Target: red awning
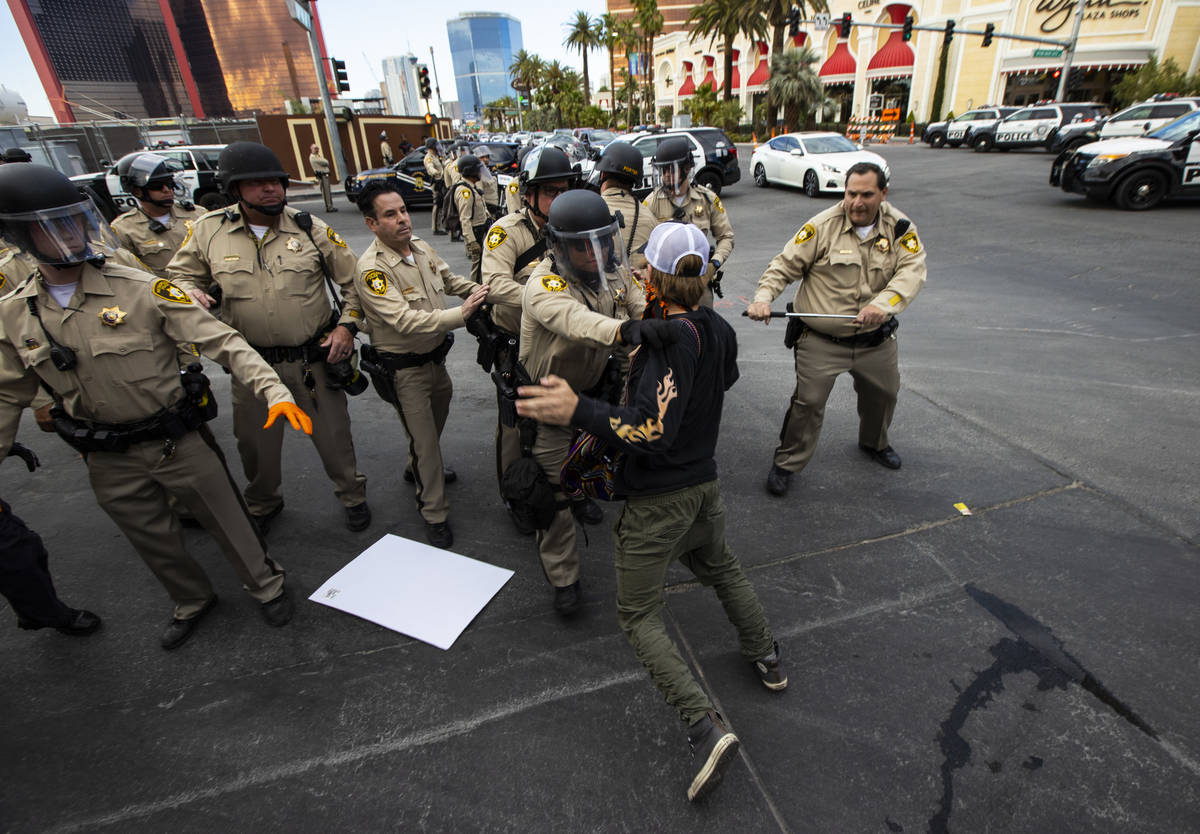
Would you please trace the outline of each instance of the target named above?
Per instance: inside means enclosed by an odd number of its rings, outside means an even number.
[[[767,57],[764,55],[760,60],[757,66],[750,77],[747,83],[747,87],[765,86],[768,82],[770,75]]]
[[[799,32],[798,34],[792,37],[793,46],[798,47],[803,46],[807,39],[808,33],[804,32]]]
[[[732,90],[738,90],[741,86],[739,66],[740,50],[734,49],[732,52]]]
[[[825,84],[853,83],[856,70],[856,62],[848,48],[848,42],[843,40],[838,42],[834,52],[825,62],[819,71],[819,75]]]
[[[684,61],[683,65],[685,77],[684,81],[678,92],[678,96],[689,96],[695,93],[695,86],[692,75],[693,67],[693,63],[688,61]]]
[[[712,56],[703,56],[706,73],[699,86],[702,87],[708,85],[715,91],[719,90],[715,79],[714,68],[715,58]]]
[[[912,49],[903,39],[902,31],[893,30],[888,39],[875,54],[870,61],[867,70],[867,78],[876,78],[901,77],[912,75],[914,60]],[[902,4],[891,4],[885,7],[892,24],[901,24],[912,7]]]

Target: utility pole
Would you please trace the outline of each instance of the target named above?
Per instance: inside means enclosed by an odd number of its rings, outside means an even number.
[[[434,59],[434,51],[431,45],[429,49],[431,58],[430,63],[434,76],[434,86],[438,101],[439,116],[445,119],[445,113],[440,91],[440,84],[438,78],[436,67],[436,63]]]
[[[1082,20],[1085,12],[1086,0],[1078,0],[1077,8],[1072,30],[1069,47],[1066,48],[1064,64],[1056,96],[1056,101],[1064,101],[1068,80],[1071,70]]]
[[[307,33],[322,100],[323,107],[333,155],[336,180],[344,177],[348,172],[324,71],[324,60],[320,52],[320,48],[314,28],[308,0],[287,0],[290,15]]]

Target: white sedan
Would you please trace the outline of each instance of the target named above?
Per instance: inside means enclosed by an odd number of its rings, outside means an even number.
[[[870,162],[879,166],[890,180],[889,168],[884,158],[873,152],[864,150],[840,134],[829,132],[801,132],[780,135],[759,146],[752,154],[751,169],[755,184],[760,187],[776,184],[802,187],[808,196],[816,197],[823,191],[843,191],[845,186],[845,171],[858,162]]]

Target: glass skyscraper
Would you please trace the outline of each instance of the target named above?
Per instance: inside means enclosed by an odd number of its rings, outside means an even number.
[[[505,14],[485,12],[463,12],[458,18],[446,21],[455,77],[456,90],[465,119],[478,118],[486,105],[505,96],[517,97],[516,91],[511,87],[508,69],[516,53],[523,48],[520,20]]]

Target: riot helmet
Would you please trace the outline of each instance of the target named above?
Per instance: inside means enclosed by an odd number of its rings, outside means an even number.
[[[625,142],[612,142],[607,145],[601,156],[596,168],[603,180],[604,175],[614,178],[631,188],[639,183],[643,175],[643,169],[644,161],[641,153],[631,145]]]
[[[576,188],[579,176],[579,168],[571,164],[566,154],[560,149],[550,146],[541,146],[529,150],[522,159],[518,178],[520,193],[523,199],[528,195],[533,194],[533,200],[524,199],[532,212],[543,219],[547,219],[547,215],[543,214],[537,204],[537,193],[543,184],[556,181],[566,181],[567,189]]]
[[[221,152],[218,159],[218,177],[224,190],[228,195],[241,201],[240,194],[233,189],[238,182],[248,180],[278,178],[286,193],[289,177],[276,154],[269,148],[259,143],[244,141],[229,143]],[[251,208],[265,215],[277,215],[282,213],[286,199],[286,195],[284,201],[277,206],[262,206],[245,203]]]
[[[427,137],[424,143],[425,148],[430,151],[437,152],[437,141],[432,137]]]
[[[469,178],[476,178],[480,177],[481,163],[476,155],[466,154],[459,159],[457,163],[458,170],[462,176]]]
[[[546,239],[550,246],[556,268],[562,275],[578,280],[594,292],[598,292],[606,274],[628,270],[618,222],[599,195],[589,190],[575,189],[558,196],[551,205],[546,230]]]
[[[0,166],[0,236],[40,263],[61,268],[76,266],[88,261],[103,261],[104,257],[115,254],[119,245],[96,203],[64,175],[52,168],[31,163]]]
[[[656,174],[656,179],[662,187],[676,198],[681,197],[686,193],[694,165],[690,141],[685,136],[676,136],[663,140],[658,146],[652,161]]]
[[[3,163],[17,163],[32,162],[32,156],[24,149],[19,147],[5,149],[1,158]]]
[[[139,200],[167,210],[174,204],[176,196],[184,196],[184,185],[178,175],[185,169],[179,161],[151,152],[135,152],[122,157],[118,162],[116,168],[122,189]],[[171,192],[162,191],[162,186],[170,186]]]

